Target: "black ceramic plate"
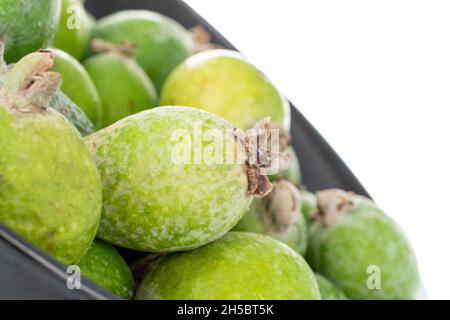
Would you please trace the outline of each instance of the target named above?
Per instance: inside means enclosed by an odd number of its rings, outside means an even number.
[[[114,299],[115,297],[86,279],[82,279],[82,288],[78,290],[68,290],[66,284],[67,268],[0,224],[0,298],[41,299]],[[357,193],[368,196],[367,192],[349,169],[329,145],[296,108],[291,105],[292,113],[291,133],[293,138],[293,146],[300,158],[304,184],[312,191],[334,187],[355,191]],[[87,2],[87,9],[98,18],[118,10],[131,9],[148,9],[160,12],[175,19],[186,27],[192,27],[199,24],[205,27],[212,37],[213,42],[217,43],[228,49],[235,49],[232,44],[223,37],[209,24],[182,1],[174,0],[92,0]]]

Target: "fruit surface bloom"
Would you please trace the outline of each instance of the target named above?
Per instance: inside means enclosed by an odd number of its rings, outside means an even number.
[[[103,212],[98,236],[117,245],[149,252],[173,251],[194,248],[219,238],[238,222],[250,205],[252,198],[248,193],[248,187],[245,164],[234,161],[226,164],[225,153],[220,152],[225,144],[228,151],[234,154],[239,143],[233,134],[234,127],[220,117],[198,109],[183,107],[157,107],[126,118],[87,137],[86,140],[92,151],[103,180]]]
[[[156,262],[137,291],[136,299],[235,299],[239,300],[268,299],[289,299],[316,300],[320,299],[320,293],[313,273],[302,257],[285,245],[269,237],[252,233],[238,232],[230,232],[222,238],[205,246],[191,251],[168,254]]]
[[[289,132],[290,120],[290,111],[288,102],[268,79],[254,66],[244,59],[242,55],[237,52],[226,50],[209,50],[197,54],[188,58],[171,73],[163,88],[160,101],[160,105],[182,105],[200,108],[219,115],[234,124],[236,127],[246,129],[253,126],[260,118],[270,117],[272,122],[281,126]]]

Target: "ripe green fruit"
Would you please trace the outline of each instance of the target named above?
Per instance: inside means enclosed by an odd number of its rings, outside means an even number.
[[[302,197],[299,190],[290,182],[286,180],[282,180],[273,183],[273,189],[267,196],[261,199],[255,199],[251,205],[250,210],[234,228],[233,230],[238,231],[254,232],[270,236],[286,244],[302,255],[305,253],[308,239],[308,229],[303,215],[301,211]]]
[[[89,43],[91,22],[84,7],[84,0],[62,0],[61,16],[55,37],[52,45],[68,53],[79,60],[83,58],[87,51]]]
[[[335,285],[327,279],[319,274],[316,273],[315,275],[319,288],[322,300],[347,300],[347,298],[343,292]]]
[[[98,54],[89,58],[84,64],[87,71],[93,80],[97,88],[101,98],[102,112],[102,121],[101,128],[109,125],[127,116],[155,106],[157,102],[157,95],[153,84],[146,74],[132,58],[120,52],[112,51]]]
[[[32,0],[2,0],[0,7],[0,41],[4,41],[6,45],[5,50],[5,60],[9,63],[15,62],[27,54],[37,50],[48,46],[54,36],[60,16],[61,6],[60,0],[44,0],[40,1]]]
[[[49,107],[53,108],[65,117],[76,128],[77,128],[81,135],[84,136],[88,135],[96,131],[96,130],[93,124],[83,111],[61,91],[59,89],[56,94],[52,97],[49,103]]]
[[[237,52],[226,50],[210,50],[199,53],[187,59],[172,72],[166,82],[161,93],[160,105],[182,105],[200,108],[219,115],[231,122],[237,127],[246,129],[252,126],[261,118],[270,117],[272,122],[281,126],[288,131],[290,124],[290,109],[287,101],[267,78],[254,66],[247,61]]]
[[[65,52],[58,49],[50,49],[54,56],[55,61],[53,70],[61,74],[63,82],[62,81],[61,89],[74,103],[82,109],[93,123],[98,127],[101,119],[101,100],[93,81],[85,69],[76,59]]]
[[[378,208],[366,198],[359,198],[350,193],[332,189],[317,193],[319,212],[310,231],[311,235],[307,255],[307,259],[313,269],[322,274],[341,288],[349,299],[411,299],[415,297],[419,282],[419,277],[417,264],[413,250],[403,233],[392,219],[387,216]]]
[[[302,206],[301,211],[303,215],[308,226],[312,223],[312,219],[315,214],[318,210],[317,204],[317,200],[316,196],[312,193],[304,189],[300,191],[302,195]]]
[[[195,250],[179,253],[169,254],[159,259],[151,269],[136,293],[136,299],[225,299],[247,300],[266,299],[287,299],[320,300],[320,293],[314,275],[303,258],[290,248],[271,238],[253,233],[237,232],[230,232],[221,239]]]
[[[114,13],[99,20],[97,24],[92,31],[92,38],[100,38],[120,45],[125,42],[130,42],[136,45],[136,49],[135,56],[137,61],[154,83],[159,92],[168,74],[180,63],[186,58],[193,53],[194,46],[193,41],[189,33],[180,25],[175,21],[158,13],[144,10],[128,10]]]
[[[99,285],[119,296],[126,299],[131,299],[133,294],[133,276],[127,264],[114,247],[110,244],[96,238],[89,249],[78,264],[82,275],[85,276]]]
[[[103,180],[103,214],[99,229],[98,237],[120,246],[143,251],[157,252],[176,251],[195,248],[219,238],[234,226],[248,209],[254,195],[259,196],[265,195],[270,189],[270,184],[266,177],[248,166],[246,162],[235,161],[239,156],[231,158],[244,149],[245,142],[236,136],[234,126],[218,116],[198,109],[185,107],[157,107],[126,118],[85,138],[92,151]],[[220,152],[225,145],[227,152]]]
[[[58,89],[60,78],[57,73],[47,71],[52,68],[52,55],[47,52],[39,52],[24,56],[7,74],[0,91],[0,220],[4,224],[64,263],[71,264],[79,260],[90,246],[98,227],[101,211],[101,181],[91,154],[76,129],[62,116],[53,109],[48,108],[48,102]]]

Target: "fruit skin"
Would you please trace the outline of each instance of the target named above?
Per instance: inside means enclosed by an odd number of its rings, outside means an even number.
[[[287,101],[267,78],[254,66],[245,60],[240,53],[228,50],[210,50],[199,53],[187,59],[182,63],[171,73],[163,87],[160,100],[160,105],[185,105],[200,108],[219,115],[231,122],[238,128],[249,129],[260,119],[266,117],[271,117],[271,121],[275,124],[281,125],[285,130],[289,131],[290,121],[290,110]]]
[[[238,300],[285,299],[320,300],[320,293],[314,275],[302,257],[285,245],[269,237],[252,233],[238,232],[230,232],[220,239],[205,246],[191,251],[169,254],[159,259],[152,268],[137,291],[136,298],[141,300],[148,299],[162,299],[166,300],[179,299],[234,299]]]
[[[190,138],[194,141],[195,122],[202,122],[204,133],[211,130],[220,130],[223,139],[229,139],[229,147],[233,150],[238,147],[232,131],[233,126],[218,116],[195,108],[179,107],[157,107],[126,118],[85,138],[92,151],[103,180],[103,213],[98,233],[98,237],[117,245],[137,250],[154,252],[175,251],[196,248],[220,237],[236,224],[247,210],[252,200],[252,196],[248,195],[248,185],[246,173],[246,166],[235,161],[231,164],[180,163],[172,159],[173,154]],[[204,151],[212,142],[200,140],[199,146],[195,145],[194,152]],[[174,132],[186,134],[182,138],[173,136]]]
[[[27,54],[39,49],[47,47],[51,41],[55,33],[60,16],[61,6],[61,0],[44,0],[40,1],[30,0],[2,0],[0,8],[0,40],[5,41],[6,45],[5,60],[9,63],[15,62]]]
[[[144,10],[125,10],[110,15],[100,19],[92,31],[92,38],[100,38],[117,44],[121,44],[127,41],[133,43],[137,46],[135,56],[137,61],[154,83],[159,92],[168,75],[176,66],[193,53],[194,47],[193,41],[189,33],[180,25],[175,21],[158,13]]]
[[[62,91],[58,90],[58,91],[50,101],[49,106],[57,111],[61,114],[79,131],[82,136],[88,135],[96,131],[94,125],[86,115],[83,110],[79,108],[76,104],[65,95]]]
[[[310,243],[306,257],[312,268],[326,277],[341,288],[349,299],[414,299],[419,283],[419,276],[417,263],[412,247],[396,223],[373,204],[369,204],[368,199],[364,198],[362,205],[358,205],[358,200],[353,207],[348,207],[326,226],[318,220],[310,228]],[[370,276],[374,274],[370,266],[376,266],[381,272],[381,289],[369,289],[367,283]],[[318,192],[319,208],[323,207]]]
[[[302,206],[301,211],[308,226],[310,226],[312,222],[312,218],[315,213],[316,213],[318,209],[316,196],[312,193],[304,189],[300,190],[302,197]]]
[[[82,109],[97,128],[101,121],[101,100],[94,83],[88,73],[81,64],[73,57],[64,51],[53,48],[49,50],[53,53],[55,60],[53,70],[61,74],[63,81],[61,86],[61,90],[78,106]]]
[[[25,56],[8,72],[0,91],[0,151],[0,219],[2,223],[64,263],[71,264],[81,258],[89,247],[96,233],[101,213],[101,180],[91,154],[77,130],[60,114],[47,106],[52,95],[57,91],[59,83],[59,75],[48,71],[52,66],[52,55],[46,51]]]
[[[343,292],[335,285],[327,279],[321,275],[316,273],[315,275],[319,288],[322,300],[347,300],[347,298]]]
[[[294,150],[290,145],[287,149],[287,154],[291,157],[292,161],[291,164],[287,170],[281,171],[275,175],[271,176],[270,179],[271,181],[288,180],[298,187],[300,187],[302,182],[301,172],[300,167],[300,163],[298,158]]]
[[[85,61],[84,66],[91,77],[99,93],[101,99],[102,115],[101,127],[107,126],[127,116],[155,106],[157,102],[157,94],[152,82],[145,73],[134,60],[117,52],[108,52],[95,55]]]
[[[90,37],[91,20],[90,20],[84,7],[84,0],[62,0],[61,14],[57,30],[52,45],[66,52],[67,52],[78,60],[81,60],[85,55],[88,48]]]
[[[284,243],[302,255],[304,255],[307,247],[308,237],[308,231],[306,222],[301,212],[302,202],[300,193],[293,184],[286,180],[281,180],[273,184],[273,189],[270,194],[263,198],[255,199],[251,204],[250,209],[233,229],[235,231],[241,231],[258,233],[267,235]]]
[[[114,247],[110,244],[96,238],[89,249],[78,264],[82,275],[115,294],[125,299],[131,299],[133,294],[133,276],[127,264]]]

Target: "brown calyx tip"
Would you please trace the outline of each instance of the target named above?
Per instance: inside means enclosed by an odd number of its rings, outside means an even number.
[[[100,38],[96,38],[92,40],[91,46],[92,50],[96,53],[111,52],[116,52],[124,56],[129,57],[134,57],[135,50],[136,48],[136,44],[129,41],[126,41],[119,45],[116,44],[105,40]]]
[[[194,52],[196,53],[213,49],[220,49],[224,48],[221,45],[217,44],[211,42],[211,36],[207,30],[201,25],[196,25],[189,30],[191,33],[194,43]]]
[[[280,150],[280,137],[279,130],[273,128],[270,123],[270,118],[264,118],[256,123],[252,129],[247,130],[244,139],[249,194],[258,197],[263,197],[269,193],[272,189],[272,185],[267,177],[270,174],[275,174],[280,171],[285,170],[290,166],[292,160],[289,155]]]
[[[352,192],[348,192],[338,189],[328,189],[316,193],[318,207],[318,211],[312,216],[313,220],[317,221],[321,223],[326,226],[330,226],[342,217],[346,215],[348,211],[355,208],[357,204],[356,203],[355,194]]]

